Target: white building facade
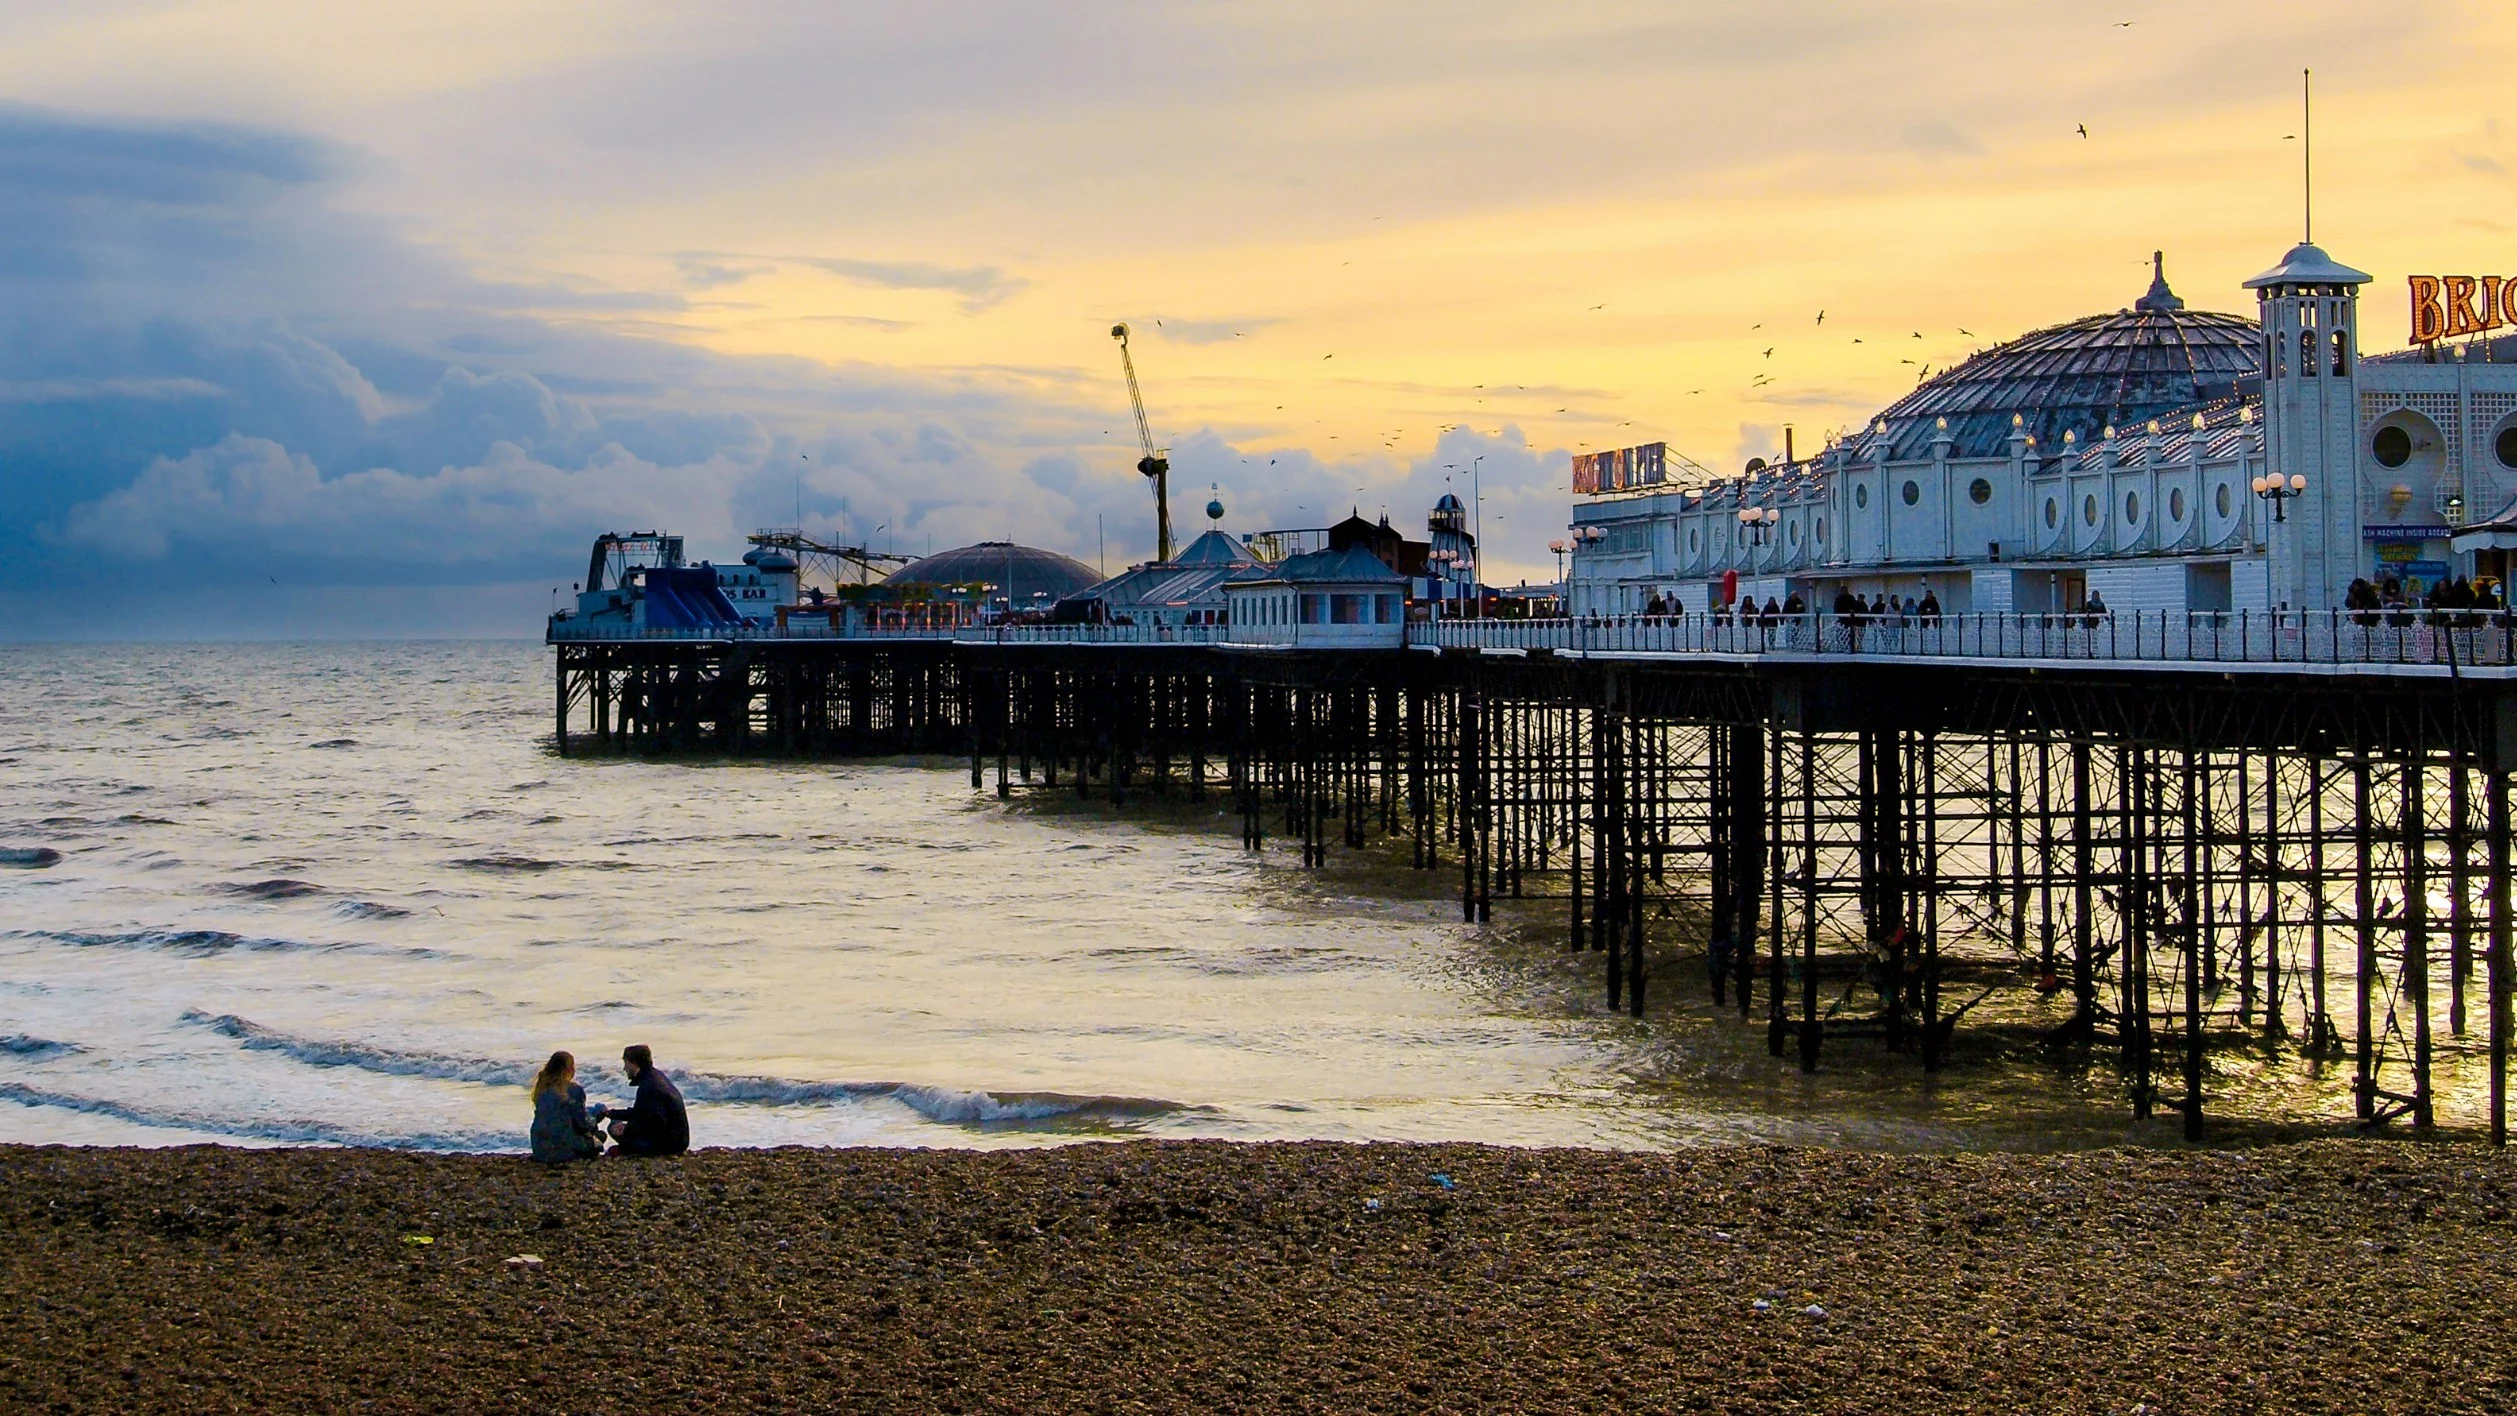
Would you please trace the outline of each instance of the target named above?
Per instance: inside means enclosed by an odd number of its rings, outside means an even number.
[[[2517,362],[2517,341],[2428,346],[2365,360],[2358,349],[2358,299],[2369,278],[2304,243],[2254,281],[2259,319],[2187,310],[2158,269],[2148,292],[2130,308],[2026,334],[1938,375],[1817,455],[1702,486],[1587,498],[1576,505],[1569,596],[1575,614],[1640,614],[1655,598],[1698,614],[1734,598],[1828,606],[1839,592],[1917,599],[1928,589],[1948,612],[2077,610],[2094,593],[2111,609],[2214,611],[2338,605],[2354,578],[2396,578],[2415,593],[2449,575],[2501,572],[2448,548],[2455,529],[2505,510],[2517,495]],[[2263,477],[2304,481],[2278,512],[2256,489]]]

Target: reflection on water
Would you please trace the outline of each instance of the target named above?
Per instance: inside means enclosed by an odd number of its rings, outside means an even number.
[[[1599,956],[1563,953],[1562,901],[1498,901],[1493,926],[1461,925],[1451,877],[1370,852],[1307,874],[1288,851],[1243,852],[1223,803],[1132,801],[1125,812],[1044,793],[1009,808],[969,789],[959,764],[660,763],[552,758],[542,746],[549,666],[538,645],[10,647],[0,659],[0,847],[58,850],[58,863],[0,870],[0,1139],[148,1143],[202,1140],[490,1147],[521,1142],[521,1078],[553,1047],[574,1049],[596,1095],[621,1095],[610,1060],[626,1042],[649,1042],[698,1103],[700,1143],[1027,1144],[1108,1135],[1429,1139],[1657,1147],[1736,1138],[1888,1145],[2078,1144],[2171,1134],[2128,1124],[2112,1072],[2061,1067],[1986,1031],[1934,1075],[1861,1041],[1832,1046],[1818,1075],[1766,1056],[1764,1029],[1713,1010],[1693,955],[1665,963],[1642,1021],[1605,1011]],[[2273,1119],[2348,1113],[2341,1077],[2302,1089],[2297,1062],[2221,1063],[2216,1110]]]

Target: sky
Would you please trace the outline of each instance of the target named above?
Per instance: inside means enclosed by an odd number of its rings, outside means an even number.
[[[1008,536],[1117,569],[1152,552],[1152,513],[1110,325],[1126,321],[1184,541],[1217,497],[1227,530],[1323,525],[1356,508],[1414,532],[1445,487],[1480,496],[1490,582],[1552,579],[1575,451],[1658,440],[1720,473],[1778,451],[1786,423],[1804,452],[1979,347],[2137,298],[2155,248],[2190,305],[2249,313],[2242,283],[2302,234],[2300,70],[2315,69],[2315,238],[2372,274],[2363,345],[2403,344],[2406,274],[2517,271],[2516,7],[2426,0],[2025,3],[1110,3],[542,0],[306,4],[267,0],[15,0],[0,9],[0,545],[0,638],[533,635],[598,531],[667,528],[721,559],[769,524],[915,553]]]

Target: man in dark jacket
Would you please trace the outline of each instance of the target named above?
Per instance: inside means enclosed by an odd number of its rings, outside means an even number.
[[[647,1045],[631,1045],[623,1053],[624,1073],[636,1088],[635,1103],[627,1113],[610,1119],[616,1154],[640,1156],[675,1156],[689,1149],[689,1130],[684,1100],[672,1081],[653,1065],[651,1050]]]

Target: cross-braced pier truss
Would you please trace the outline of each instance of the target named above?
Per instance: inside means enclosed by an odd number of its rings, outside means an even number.
[[[1607,1004],[1641,1014],[1647,992],[1692,973],[1782,1058],[1815,1068],[1829,1045],[1862,1038],[1935,1069],[1963,1029],[2112,1059],[2134,1114],[2180,1113],[2188,1136],[2202,1136],[2219,1058],[2280,1052],[2346,1071],[2358,1121],[2429,1130],[2445,1111],[2480,1117],[2504,1141],[2510,986],[2509,774],[2517,768],[2517,688],[2501,677],[2061,664],[1803,662],[1464,651],[1282,652],[1199,646],[905,642],[560,644],[559,749],[807,755],[966,754],[974,788],[1228,798],[1248,847],[1288,837],[1306,866],[1367,849],[1455,878],[1465,920],[1490,920],[1495,897],[1556,900],[1567,948],[1596,955]],[[2481,1096],[2443,1097],[2452,1078]]]

